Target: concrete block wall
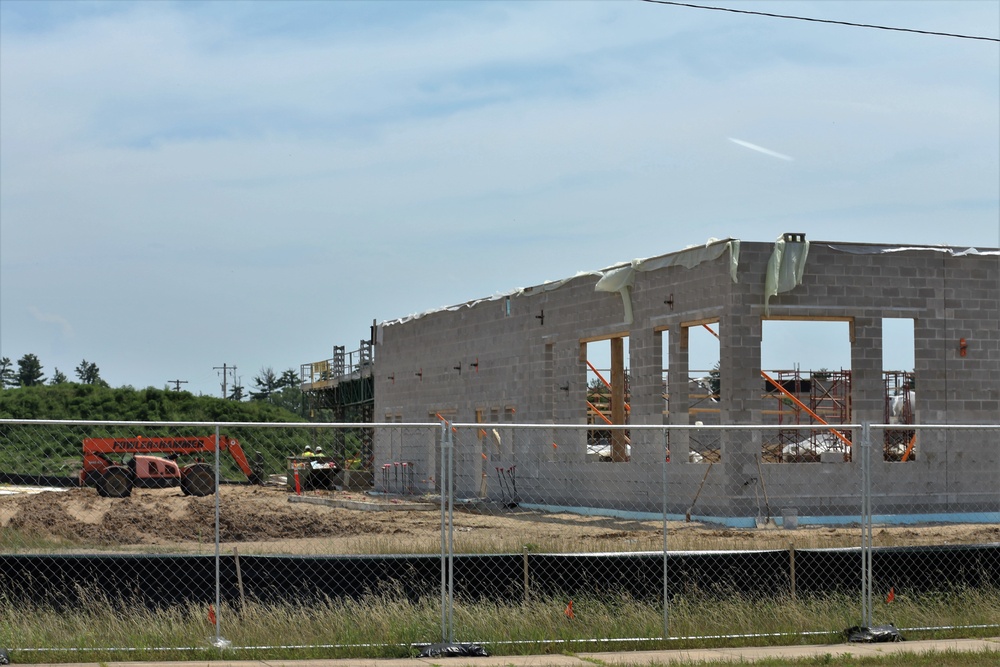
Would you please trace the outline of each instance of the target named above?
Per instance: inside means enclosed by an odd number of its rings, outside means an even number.
[[[502,442],[495,442],[491,425],[459,464],[463,495],[478,495],[484,473],[491,480],[496,467],[518,466],[518,486],[525,496],[554,494],[552,485],[602,507],[661,505],[644,487],[657,487],[664,445],[662,434],[635,430],[631,462],[594,464],[586,462],[585,431],[503,431],[502,424],[585,424],[586,370],[581,358],[581,341],[625,335],[629,337],[632,424],[689,424],[694,420],[687,414],[688,370],[685,327],[713,320],[720,337],[721,423],[762,424],[760,349],[764,318],[840,319],[851,322],[852,422],[880,422],[883,416],[884,390],[882,375],[883,318],[913,319],[918,424],[995,424],[1000,418],[1000,260],[997,255],[964,255],[937,248],[904,249],[885,246],[811,242],[801,286],[772,298],[765,316],[763,286],[772,243],[742,242],[736,283],[730,277],[729,252],[688,269],[678,265],[636,273],[630,296],[634,320],[627,324],[621,295],[594,291],[598,275],[577,276],[556,287],[544,286],[380,326],[376,383],[376,419],[430,422],[436,413],[456,422],[498,423]],[[994,473],[997,443],[981,435],[962,445],[929,435],[921,438],[919,460],[900,465],[876,461],[876,476],[894,488],[911,483],[931,493],[920,497],[923,506],[946,510],[970,499],[997,498]],[[855,501],[844,485],[860,475],[854,463],[837,464],[766,464],[775,503],[826,512],[850,511]],[[746,479],[759,476],[760,432],[723,436],[722,462],[708,483],[716,512],[747,512]],[[682,499],[692,499],[704,476],[705,465],[686,463],[688,432],[671,432],[670,491]],[[405,449],[402,456],[416,464],[419,479],[431,480],[439,463],[432,440]],[[399,443],[376,437],[376,466],[398,457]],[[661,372],[667,365],[672,411],[665,418]],[[560,469],[542,479],[531,471]],[[668,336],[668,355],[664,360],[662,336]]]

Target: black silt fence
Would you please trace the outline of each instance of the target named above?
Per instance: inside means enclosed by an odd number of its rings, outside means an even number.
[[[71,608],[96,595],[153,608],[189,603],[209,603],[215,600],[215,556],[85,555],[0,555],[0,596],[8,600]],[[307,604],[318,600],[386,596],[416,600],[440,596],[441,561],[439,556],[384,556],[289,557],[285,556],[240,556],[239,577],[234,556],[220,557],[220,590],[223,601],[244,600],[266,604]],[[455,555],[455,594],[458,600],[520,601],[525,596],[625,596],[648,601],[663,600],[663,557],[656,553],[622,554],[545,554]],[[671,554],[667,563],[669,595],[769,597],[788,593],[793,583],[790,551],[756,551],[752,552],[706,552]],[[875,548],[872,555],[877,587],[904,589],[914,592],[942,591],[960,588],[1000,587],[1000,545]],[[795,550],[794,582],[797,595],[859,592],[861,588],[861,549]]]

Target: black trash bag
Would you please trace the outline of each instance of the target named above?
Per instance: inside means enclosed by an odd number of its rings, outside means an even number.
[[[9,653],[4,649],[0,649],[0,665],[6,665],[10,664]]]
[[[869,643],[900,642],[904,640],[903,639],[897,628],[892,624],[888,624],[871,627],[854,626],[845,630],[848,642]]]
[[[477,644],[445,643],[431,644],[423,648],[418,657],[423,658],[452,657],[489,657],[488,652],[481,646]]]

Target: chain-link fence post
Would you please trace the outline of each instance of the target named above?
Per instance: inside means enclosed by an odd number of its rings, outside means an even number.
[[[454,496],[455,492],[454,477],[455,468],[454,455],[454,430],[449,422],[445,422],[445,436],[443,441],[446,454],[447,464],[446,484],[442,491],[443,496],[447,498],[448,562],[448,582],[447,633],[445,641],[450,642],[455,642],[454,625],[455,555],[454,544]]]
[[[454,443],[452,430],[449,422],[442,420],[441,428],[440,473],[439,483],[441,510],[441,583],[441,620],[442,642],[452,642],[454,635],[454,539],[452,527],[453,523],[453,463]]]
[[[663,640],[669,639],[669,597],[668,574],[668,501],[667,452],[669,448],[669,430],[663,429],[663,447],[660,453],[661,481],[662,542],[663,556],[662,561],[663,583]]]
[[[867,626],[872,626],[872,540],[871,451],[870,422],[864,422],[862,426],[861,449],[861,560],[861,579],[862,625]]]
[[[220,425],[216,423],[214,437],[214,481],[215,485],[214,504],[214,543],[215,553],[214,557],[215,577],[215,594],[214,605],[211,616],[215,631],[214,646],[221,648],[228,644],[221,636],[221,622],[219,618],[223,617],[221,605],[221,558],[220,517],[221,512],[220,501]]]
[[[440,428],[440,448],[438,456],[440,465],[438,472],[439,476],[440,526],[440,574],[441,638],[442,643],[447,641],[447,595],[448,591],[447,576],[448,555],[446,525],[446,496],[444,486],[444,482],[446,466],[445,458],[445,441],[447,430],[447,423],[442,420]]]

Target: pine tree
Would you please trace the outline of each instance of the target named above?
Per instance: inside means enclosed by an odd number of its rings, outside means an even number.
[[[8,357],[0,358],[0,390],[10,387],[17,386],[17,377],[13,370],[11,359]]]
[[[101,384],[102,382],[98,366],[94,363],[83,359],[78,367],[76,367],[75,372],[81,383],[86,384]]]
[[[249,396],[253,400],[261,400],[266,401],[270,400],[272,394],[280,388],[279,379],[272,367],[261,368],[259,375],[254,377],[253,381],[257,389],[257,392],[251,391]]]
[[[42,366],[37,356],[29,352],[18,360],[17,382],[19,386],[24,387],[44,384],[45,380]]]

